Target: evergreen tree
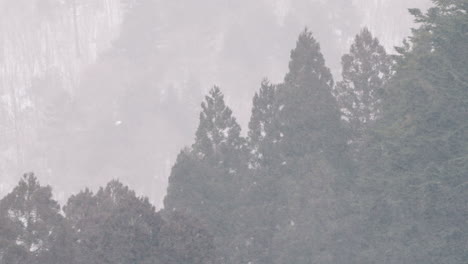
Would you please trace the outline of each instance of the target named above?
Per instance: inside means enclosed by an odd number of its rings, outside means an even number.
[[[230,248],[231,239],[235,233],[238,216],[235,214],[242,187],[242,176],[246,169],[245,141],[240,135],[240,127],[232,115],[232,111],[225,104],[223,96],[219,88],[215,86],[204,99],[200,116],[200,122],[196,134],[195,141],[191,149],[187,149],[180,153],[169,177],[168,193],[164,201],[166,210],[174,210],[185,211],[191,216],[199,219],[202,224],[208,227],[214,238],[220,260],[229,262],[232,255],[236,254],[234,249]]]
[[[370,258],[375,262],[422,263],[463,263],[467,258],[468,225],[466,221],[467,203],[467,189],[468,125],[467,120],[468,90],[468,68],[465,63],[468,59],[466,46],[468,42],[467,27],[467,11],[468,4],[467,0],[453,1],[434,0],[434,6],[424,14],[419,10],[415,9],[410,10],[420,25],[414,31],[408,46],[397,49],[400,53],[395,75],[390,82],[384,100],[381,120],[377,124],[372,137],[368,141],[367,158],[364,164],[365,170],[362,182],[366,183],[366,192],[372,194],[368,199],[376,202],[369,204],[366,225],[376,232],[368,232],[366,258]]]
[[[213,238],[202,224],[196,219],[180,212],[176,211],[169,212],[165,211],[164,216],[165,223],[162,227],[160,233],[160,247],[164,256],[163,263],[168,264],[180,264],[184,263],[199,264],[211,264],[215,263],[215,248],[213,242]]]
[[[34,175],[32,173],[25,174],[13,191],[3,198],[0,202],[0,232],[1,236],[0,241],[0,263],[26,263],[30,264],[35,263],[61,263],[61,261],[73,262],[65,256],[60,256],[60,252],[54,250],[60,248],[64,251],[67,244],[61,245],[59,244],[64,235],[64,223],[63,218],[60,214],[60,208],[57,202],[52,199],[52,194],[50,186],[45,187],[41,186]]]
[[[348,169],[345,152],[346,148],[345,132],[341,122],[339,107],[332,93],[333,79],[329,69],[325,66],[325,62],[319,45],[307,28],[299,37],[295,48],[291,53],[291,59],[289,65],[289,71],[285,78],[284,84],[279,92],[279,109],[278,126],[282,137],[278,151],[282,157],[282,162],[269,172],[276,176],[277,185],[282,189],[275,202],[277,208],[275,216],[279,229],[273,239],[273,257],[276,263],[308,263],[312,262],[331,263],[335,262],[334,255],[335,248],[330,246],[333,236],[337,231],[336,224],[340,206],[346,207],[340,201],[340,187],[346,186]]]
[[[252,112],[249,124],[248,141],[251,159],[250,164],[252,168],[256,168],[264,166],[269,163],[274,152],[273,146],[279,141],[279,135],[275,132],[279,131],[275,128],[278,111],[277,98],[277,87],[265,79],[262,81],[260,91],[254,95]]]
[[[200,122],[196,134],[196,138],[193,147],[193,153],[202,159],[211,162],[216,166],[223,165],[226,169],[232,165],[234,170],[236,165],[236,157],[231,157],[238,152],[242,151],[244,147],[244,142],[240,135],[241,129],[236,120],[232,115],[231,109],[225,105],[224,97],[219,88],[215,86],[205,98],[205,102],[202,103],[202,111],[200,114]]]
[[[95,195],[87,190],[71,197],[64,209],[68,221],[75,231],[77,238],[78,256],[77,263],[144,263],[152,258],[157,263],[158,256],[159,230],[164,222],[146,198],[138,198],[132,190],[117,181],[110,181],[105,188],[101,188]]]
[[[332,155],[340,153],[344,150],[344,134],[340,118],[339,109],[336,101],[332,94],[333,79],[329,69],[325,66],[325,62],[318,43],[313,37],[311,32],[306,29],[300,34],[295,48],[291,53],[291,60],[289,64],[289,71],[285,78],[284,86],[279,92],[279,128],[282,138],[282,152],[287,158],[302,157],[308,153],[316,153],[321,152]]]
[[[345,132],[341,123],[339,107],[332,93],[333,80],[330,71],[326,66],[318,44],[307,29],[299,35],[296,48],[291,52],[290,71],[286,76],[284,83],[276,88],[264,81],[260,94],[255,96],[249,135],[249,141],[253,160],[263,162],[258,168],[250,171],[245,182],[246,195],[240,203],[240,209],[245,232],[242,261],[256,263],[310,263],[315,261],[323,263],[332,263],[336,260],[333,257],[337,250],[331,246],[332,238],[338,231],[335,225],[339,212],[338,208],[344,204],[339,202],[336,191],[346,185],[340,181],[345,180],[346,156],[342,153],[346,148]]]
[[[377,38],[374,38],[368,29],[364,28],[355,38],[349,53],[342,57],[342,76],[343,80],[337,83],[334,92],[337,98],[342,111],[342,115],[349,125],[351,130],[351,140],[358,140],[371,121],[375,120],[379,116],[384,86],[389,79],[391,74],[391,61],[390,57],[386,52],[383,46],[381,46]]]
[[[270,170],[279,159],[277,149],[281,138],[277,124],[279,110],[278,103],[278,90],[280,85],[273,85],[265,78],[261,84],[260,90],[254,95],[248,135],[249,163],[250,170],[246,171],[243,176],[242,187],[243,193],[238,202],[237,211],[241,218],[239,222],[237,236],[233,238],[235,244],[240,250],[236,257],[236,262],[247,263],[272,263],[273,259],[271,255],[272,251],[272,238],[274,234],[276,224],[274,215],[275,211],[275,197],[279,190],[277,184],[274,173]]]

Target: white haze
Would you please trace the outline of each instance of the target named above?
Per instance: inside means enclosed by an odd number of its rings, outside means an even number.
[[[294,46],[298,34],[307,26],[320,42],[328,65],[333,71],[335,80],[339,79],[341,55],[347,51],[351,40],[361,27],[368,26],[390,52],[410,33],[413,18],[407,13],[408,8],[423,8],[429,4],[429,0],[291,0],[199,1],[183,0],[157,1],[158,11],[148,28],[157,31],[157,51],[151,58],[157,74],[152,85],[156,91],[147,98],[157,104],[162,104],[174,95],[187,106],[182,115],[164,110],[153,117],[150,110],[143,112],[126,112],[120,108],[117,114],[105,114],[91,107],[85,109],[86,103],[125,96],[128,92],[123,92],[113,87],[123,87],[122,69],[113,68],[111,61],[115,53],[109,51],[117,38],[126,14],[117,0],[76,0],[79,6],[72,6],[69,0],[55,6],[43,0],[0,0],[0,89],[2,122],[0,126],[0,197],[9,192],[24,172],[34,171],[42,183],[53,185],[58,199],[62,201],[69,195],[87,186],[95,188],[113,178],[119,178],[139,193],[147,196],[159,207],[164,196],[170,169],[180,149],[191,144],[197,123],[199,107],[203,94],[215,84],[221,87],[230,106],[245,132],[250,114],[251,98],[266,76],[274,83],[281,82],[287,69],[290,51]],[[83,120],[74,120],[65,131],[60,126],[51,132],[44,124],[48,113],[39,107],[44,94],[55,94],[62,89],[71,93],[72,99],[85,114],[80,116]],[[144,140],[147,132],[155,134],[152,142],[138,142],[130,146],[112,147],[129,143],[120,140],[137,130]],[[80,133],[75,124],[85,125],[91,136]],[[128,125],[128,115],[142,120]],[[133,58],[115,58],[116,62],[127,61]],[[73,119],[72,114],[63,113],[66,118]],[[135,43],[144,40],[132,39]],[[152,120],[150,125],[143,120]]]

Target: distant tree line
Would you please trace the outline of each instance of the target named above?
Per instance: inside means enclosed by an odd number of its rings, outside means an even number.
[[[86,190],[71,197],[62,209],[52,198],[50,187],[41,186],[33,175],[26,175],[15,189],[0,201],[0,263],[236,263],[269,264],[298,263],[406,263],[419,264],[436,263],[459,264],[468,261],[468,110],[468,0],[433,0],[434,6],[424,13],[417,9],[410,9],[419,25],[403,46],[396,48],[398,55],[389,55],[366,28],[355,37],[348,53],[342,57],[342,79],[336,84],[323,56],[319,44],[307,28],[301,33],[290,56],[289,70],[282,83],[274,84],[265,79],[254,97],[249,129],[245,137],[230,108],[226,105],[220,87],[213,87],[203,101],[194,144],[181,151],[171,172],[164,210],[157,212],[151,204],[117,181],[112,181],[96,193]]]
[[[154,206],[149,203],[147,198],[137,197],[134,192],[118,181],[112,181],[95,193],[87,189],[70,197],[63,209],[53,200],[50,186],[41,186],[34,174],[25,174],[13,191],[0,201],[0,264],[20,264],[33,263],[42,264],[67,263],[71,264],[86,263],[175,263],[214,263],[214,247],[212,237],[199,222],[180,212],[156,212]]]

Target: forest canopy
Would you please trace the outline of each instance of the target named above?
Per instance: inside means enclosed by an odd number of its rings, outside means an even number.
[[[468,4],[468,0],[433,0],[432,7],[425,11],[409,9],[418,25],[402,46],[396,48],[397,54],[390,54],[367,27],[358,31],[348,50],[341,58],[341,77],[333,76],[314,32],[307,28],[300,33],[293,48],[283,81],[276,84],[264,78],[253,98],[251,114],[246,133],[242,133],[241,128],[220,87],[214,85],[203,98],[193,144],[181,150],[171,170],[164,208],[158,211],[147,197],[142,197],[118,180],[112,180],[96,191],[85,189],[73,195],[62,206],[53,196],[51,187],[42,185],[33,173],[24,174],[17,185],[0,202],[0,264],[108,263],[113,264],[202,264],[241,263],[262,264],[305,263],[362,264],[368,263],[459,264],[468,261]],[[113,158],[99,157],[88,173],[97,173],[98,161],[107,160],[104,172],[116,178],[123,173],[134,173],[134,177],[144,178],[146,172],[143,160],[149,159],[155,146],[145,144],[150,137],[163,137],[165,132],[154,123],[149,130],[143,128],[129,137],[125,130],[143,124],[150,113],[169,113],[171,118],[182,118],[179,107],[194,108],[168,92],[165,105],[138,99],[154,92],[151,79],[156,73],[158,33],[132,30],[156,17],[142,16],[126,21],[123,33],[146,38],[136,46],[122,38],[87,74],[82,86],[91,90],[100,86],[96,74],[117,74],[114,83],[123,95],[117,103],[126,109],[120,112],[100,107],[112,104],[104,92],[92,97],[86,92],[74,95],[87,106],[74,113],[82,126],[92,119],[85,118],[98,112],[104,117],[115,115],[122,124],[113,136],[121,138],[121,145],[113,145],[98,126],[93,126],[94,147],[110,148]],[[58,89],[54,97],[60,109],[52,108],[50,123],[62,118],[71,96]],[[121,154],[123,148],[142,147],[147,151],[138,156]],[[134,9],[149,10],[153,1],[129,1]],[[64,139],[62,147],[78,151],[79,139],[71,146]],[[53,148],[57,162],[61,161],[62,150]],[[173,130],[184,134],[191,124]],[[84,160],[77,160],[68,166],[82,166]],[[99,155],[92,150],[81,157]],[[112,166],[116,160],[120,162],[118,169]],[[140,166],[126,168],[134,162]],[[66,127],[73,130],[75,122]],[[103,127],[117,125],[100,123]],[[139,88],[128,90],[127,85]]]

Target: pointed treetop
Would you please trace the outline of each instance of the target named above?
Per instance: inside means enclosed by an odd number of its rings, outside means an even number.
[[[378,39],[372,35],[370,31],[365,26],[358,35],[356,35],[353,43],[350,48],[350,52],[342,57],[343,73],[343,77],[344,79],[348,78],[350,74],[368,71],[383,71],[382,75],[388,75],[390,70],[390,60],[384,48],[380,43]]]
[[[242,142],[240,135],[241,129],[236,120],[232,115],[232,110],[224,103],[224,96],[218,86],[214,86],[206,97],[204,102],[202,104],[202,111],[200,114],[200,122],[196,134],[196,138],[193,147],[193,151],[199,156],[204,158],[219,154],[229,150],[230,149],[237,149],[241,148]]]
[[[312,34],[313,33],[306,28],[299,36],[298,40],[297,40],[295,49],[291,51],[289,66],[289,72],[285,78],[285,83],[291,82],[305,76],[313,76],[323,83],[331,87],[333,86],[333,78],[329,69],[325,65],[325,61],[320,49],[320,44],[315,39]]]
[[[384,48],[368,29],[364,28],[355,38],[349,53],[342,56],[342,81],[338,82],[334,90],[334,93],[340,105],[344,118],[351,126],[353,137],[360,134],[368,122],[376,119],[380,113],[380,107],[383,88],[392,75],[392,61],[390,56],[386,52]]]
[[[18,206],[23,203],[30,203],[42,206],[41,202],[42,203],[49,205],[55,210],[58,211],[59,207],[58,203],[52,199],[52,190],[50,186],[41,186],[36,176],[32,173],[25,173],[18,184],[11,193],[4,197],[5,198],[0,201],[6,204],[10,203],[14,204]],[[1,202],[0,205],[1,208]]]
[[[253,99],[253,104],[251,118],[249,124],[249,130],[248,134],[249,138],[249,147],[251,154],[253,168],[256,167],[265,160],[265,156],[272,154],[270,150],[266,149],[277,139],[276,132],[274,128],[274,124],[277,117],[278,110],[277,103],[277,86],[270,83],[268,79],[264,79],[261,84],[260,92],[256,92]]]
[[[272,110],[275,99],[276,86],[270,83],[268,79],[263,79],[261,85],[260,90],[255,93],[253,100],[253,105],[251,118],[249,124],[249,136],[251,140],[260,140],[261,137],[264,137],[265,127],[266,118],[271,119]]]
[[[37,254],[36,256],[45,256],[46,252],[50,251],[54,244],[54,240],[60,231],[59,227],[62,222],[63,218],[60,214],[60,207],[57,201],[53,200],[52,195],[52,191],[50,186],[42,187],[33,173],[26,173],[23,177],[13,191],[0,200],[0,223],[11,225],[15,228],[11,230],[2,230],[4,226],[0,226],[0,263],[9,263],[8,261],[4,262],[2,261],[4,246],[8,246],[9,241],[2,241],[2,236],[4,231],[13,231],[8,235],[18,251],[23,251],[29,259],[30,253]],[[31,263],[23,260],[17,263]],[[6,256],[10,253],[6,251]]]
[[[300,35],[296,47],[291,53],[291,60],[289,64],[290,71],[285,78],[285,82],[278,91],[278,132],[280,136],[280,144],[285,157],[300,157],[311,153],[328,152],[334,155],[343,150],[343,130],[341,124],[339,108],[335,98],[332,94],[333,79],[329,69],[326,65],[318,43],[312,36],[311,32],[306,29]]]

